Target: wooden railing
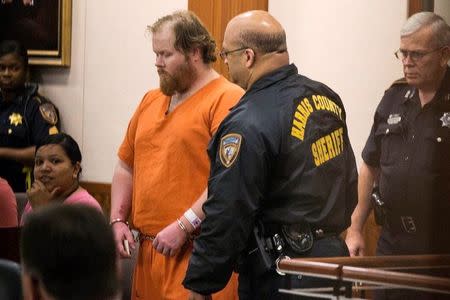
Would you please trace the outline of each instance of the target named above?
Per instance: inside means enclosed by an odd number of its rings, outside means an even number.
[[[291,274],[312,276],[332,279],[343,282],[354,282],[373,285],[380,285],[384,287],[395,288],[400,288],[444,294],[450,294],[450,279],[441,277],[400,272],[391,270],[428,269],[432,269],[441,268],[450,269],[450,255],[409,255],[407,256],[390,256],[368,257],[351,257],[311,258],[281,259],[278,265],[278,271]]]

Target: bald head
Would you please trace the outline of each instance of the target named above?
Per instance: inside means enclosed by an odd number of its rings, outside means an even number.
[[[286,35],[282,26],[275,18],[265,11],[249,11],[234,17],[228,24],[224,34],[222,56],[228,67],[231,80],[246,90],[250,88],[254,82],[263,76],[283,66],[289,64],[289,57],[286,44]]]
[[[248,47],[254,49],[254,50],[263,54],[273,52],[285,52],[287,47],[286,44],[286,35],[284,29],[278,21],[266,11],[254,10],[256,11],[249,11],[241,14],[235,17],[229,22],[226,30],[235,40],[235,42],[243,47]]]

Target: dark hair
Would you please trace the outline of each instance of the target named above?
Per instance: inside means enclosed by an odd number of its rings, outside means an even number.
[[[241,47],[248,47],[258,51],[264,54],[277,51],[282,52],[286,51],[287,47],[286,40],[286,35],[284,30],[282,31],[273,33],[252,31],[243,29],[240,34],[240,39]]]
[[[217,58],[215,53],[216,47],[216,43],[206,28],[195,14],[189,11],[178,11],[172,14],[167,15],[159,19],[152,25],[147,28],[153,33],[158,32],[165,23],[173,23],[173,30],[175,37],[174,48],[186,54],[196,48],[200,49],[202,55],[202,59],[205,64],[215,62]]]
[[[76,141],[69,135],[65,133],[59,133],[57,134],[49,135],[38,143],[37,143],[35,152],[37,152],[39,148],[46,145],[53,144],[60,145],[63,149],[73,164],[75,164],[82,161],[82,155],[78,145]]]
[[[28,68],[28,58],[27,49],[21,44],[18,41],[14,40],[5,40],[0,42],[0,57],[1,57],[8,54],[15,54],[19,57],[23,64],[25,68]]]
[[[112,231],[105,218],[100,212],[91,207],[80,205],[70,205],[52,204],[31,213],[27,218],[21,233],[21,257],[25,272],[41,281],[47,291],[57,299],[109,299],[117,294],[119,282],[117,273],[116,250]]]
[[[38,142],[36,146],[35,153],[36,154],[39,148],[46,145],[52,145],[50,144],[60,145],[74,166],[77,162],[81,163],[82,159],[82,155],[79,147],[76,141],[69,135],[65,133],[59,133],[57,134],[50,135],[45,138],[39,142]],[[78,179],[82,171],[81,165],[78,174]]]

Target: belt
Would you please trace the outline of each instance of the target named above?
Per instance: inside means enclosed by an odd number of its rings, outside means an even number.
[[[323,227],[319,226],[310,226],[309,224],[305,223],[305,227],[311,227],[311,232],[313,236],[316,240],[333,236],[338,236],[339,234],[338,232],[325,229]],[[266,224],[264,224],[265,232],[265,236],[269,237],[273,236],[277,234],[281,235],[282,231],[282,224],[270,223]]]
[[[328,231],[324,231],[323,229],[317,228],[318,229],[313,229],[311,230],[314,237],[317,240],[324,238],[335,236],[336,236],[340,235],[336,232]]]
[[[425,227],[423,223],[418,225],[418,220],[412,216],[399,216],[398,215],[389,217],[384,225],[385,229],[389,231],[397,234],[401,233],[414,234],[423,234],[428,232],[427,229],[431,229],[426,226]]]

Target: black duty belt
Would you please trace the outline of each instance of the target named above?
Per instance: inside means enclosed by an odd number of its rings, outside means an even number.
[[[298,226],[304,226],[309,227],[314,239],[318,240],[324,238],[335,236],[338,236],[339,234],[338,232],[325,229],[325,227],[317,226],[312,226],[312,228],[309,224],[305,223]],[[268,224],[264,224],[264,235],[268,237],[272,236],[276,234],[281,234],[283,225],[279,224],[269,223]]]
[[[312,232],[314,236],[314,238],[318,240],[319,239],[330,237],[338,236],[339,235],[337,232],[327,231],[322,230],[324,229],[318,228],[316,229],[312,229]]]
[[[338,235],[338,232],[328,231],[321,228],[311,226],[310,224],[305,222],[297,224],[266,224],[262,225],[261,233],[266,242],[268,249],[278,251],[278,249],[289,248],[298,254],[304,253],[308,251],[312,248],[314,241],[330,237],[334,237]]]
[[[339,235],[337,232],[327,231],[321,228],[313,227],[308,223],[290,224],[284,224],[264,223],[257,221],[253,229],[253,238],[249,239],[249,243],[245,253],[241,258],[237,266],[237,271],[245,270],[249,265],[255,274],[263,274],[264,272],[276,270],[276,266],[280,259],[288,257],[301,257],[307,255],[317,240]]]

